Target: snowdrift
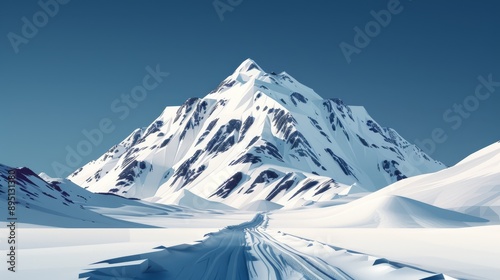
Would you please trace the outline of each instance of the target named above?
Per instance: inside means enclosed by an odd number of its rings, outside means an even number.
[[[443,208],[453,210],[471,215],[478,216],[496,223],[500,221],[500,143],[496,142],[472,154],[454,166],[435,173],[427,174],[409,178],[391,185],[369,196],[372,197],[386,195],[396,195],[410,198]]]

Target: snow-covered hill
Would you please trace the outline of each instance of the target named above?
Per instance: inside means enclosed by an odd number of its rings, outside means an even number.
[[[204,208],[214,210],[200,211],[185,206],[157,204],[133,199],[129,199],[106,193],[102,194],[90,192],[65,179],[51,178],[43,173],[38,175],[28,168],[14,168],[0,164],[0,205],[1,209],[7,209],[8,195],[8,183],[9,171],[14,171],[15,177],[15,194],[16,204],[15,215],[17,222],[26,225],[30,225],[46,227],[79,228],[137,228],[160,227],[165,225],[156,221],[150,221],[150,217],[154,216],[163,221],[168,220],[168,226],[177,224],[176,220],[181,220],[188,217],[192,219],[203,219],[214,214],[219,214],[218,209],[230,210],[228,206],[215,202],[208,202],[204,204],[202,199],[194,196],[185,196],[179,205],[191,206],[195,203],[201,204]],[[7,211],[3,211],[0,215],[0,221],[7,221]]]
[[[500,222],[500,142],[496,142],[472,154],[461,161],[454,166],[435,173],[418,176],[399,182],[393,184],[370,196],[396,195],[403,196],[443,208],[453,210],[487,219],[493,222]]]
[[[469,156],[454,166],[437,172],[413,177],[393,184],[373,193],[343,205],[330,207],[319,204],[289,212],[282,211],[271,215],[271,223],[275,226],[286,226],[291,219],[301,221],[294,224],[298,227],[442,227],[462,227],[468,225],[483,225],[487,222],[497,225],[500,221],[500,142],[497,142]]]
[[[224,203],[232,207],[240,208],[249,205],[253,202],[265,200],[282,205],[295,204],[300,200],[319,201],[329,200],[354,188],[369,191],[374,191],[404,178],[443,169],[443,164],[430,158],[417,147],[404,139],[393,129],[383,127],[370,117],[363,107],[345,105],[340,99],[323,99],[311,89],[303,85],[286,73],[265,73],[253,60],[247,59],[213,91],[203,98],[190,98],[180,107],[167,107],[161,115],[146,128],[137,129],[99,158],[83,166],[68,177],[73,182],[93,192],[105,192],[163,203],[175,203],[187,194],[184,190],[201,198]]]
[[[89,210],[87,206],[105,204],[110,207],[117,204],[115,200],[124,201],[128,199],[116,197],[112,198],[108,195],[98,195],[85,190],[66,180],[58,181],[45,176],[40,177],[31,170],[25,167],[21,168],[13,168],[0,164],[0,207],[7,210],[7,194],[8,184],[7,179],[11,170],[15,170],[15,190],[16,208],[15,215],[19,220],[18,222],[48,226],[73,227],[137,227],[137,224],[114,219]],[[5,220],[2,215],[2,220]]]

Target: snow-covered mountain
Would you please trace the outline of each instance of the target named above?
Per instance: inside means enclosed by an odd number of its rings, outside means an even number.
[[[250,207],[252,203],[269,201],[283,205],[306,200],[330,200],[339,194],[355,191],[374,191],[403,178],[444,169],[443,164],[430,158],[417,147],[404,139],[393,129],[381,127],[361,106],[347,106],[339,99],[324,99],[286,73],[265,73],[254,61],[247,59],[213,91],[203,98],[190,98],[182,106],[166,108],[161,115],[146,128],[137,129],[99,158],[83,166],[68,177],[73,182],[93,192],[106,192],[164,203],[174,203],[187,194],[184,190],[201,198],[224,203],[233,207]]]
[[[101,206],[112,207],[118,205],[124,205],[124,202],[129,200],[117,196],[101,195],[87,191],[68,181],[63,179],[53,179],[45,175],[38,175],[28,168],[13,168],[0,164],[0,205],[3,209],[7,209],[8,183],[9,171],[15,170],[15,192],[16,206],[15,215],[19,217],[19,221],[28,224],[37,224],[47,226],[74,227],[137,227],[137,224],[119,220],[102,215],[88,209],[92,206],[95,207]],[[130,200],[130,204],[138,203]],[[3,214],[1,220],[6,221]]]
[[[15,216],[18,222],[28,225],[38,225],[51,227],[74,228],[142,228],[170,226],[178,225],[181,219],[184,227],[189,222],[182,220],[187,218],[196,219],[198,223],[205,218],[224,213],[230,216],[232,208],[221,203],[205,200],[192,194],[187,191],[175,205],[168,205],[153,203],[136,199],[131,199],[108,193],[93,193],[80,187],[66,179],[52,178],[43,173],[37,175],[28,167],[14,168],[0,164],[0,207],[7,210],[9,194],[8,179],[10,171],[14,171],[15,183],[15,195],[16,203]],[[0,215],[0,221],[8,221],[8,211],[3,211]],[[153,216],[160,218],[154,219],[148,219]],[[198,211],[194,208],[204,208]],[[163,223],[158,223],[159,219]],[[213,225],[214,221],[209,222]]]

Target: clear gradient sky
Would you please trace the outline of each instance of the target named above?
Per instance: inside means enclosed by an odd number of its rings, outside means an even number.
[[[500,139],[497,123],[500,118],[500,86],[493,92],[481,92],[482,101],[474,97],[479,75],[500,82],[500,1],[419,1],[401,0],[389,23],[370,38],[370,42],[351,55],[349,64],[338,45],[344,42],[355,47],[355,26],[364,29],[374,18],[370,11],[387,10],[389,1],[307,1],[221,0],[216,2],[222,10],[222,3],[234,6],[220,17],[211,1],[120,1],[74,0],[62,5],[44,22],[41,6],[35,1],[8,0],[0,2],[0,77],[1,111],[0,163],[12,166],[26,166],[36,171],[55,175],[50,164],[56,161],[64,164],[67,153],[65,146],[75,147],[83,138],[82,131],[98,128],[100,119],[109,118],[116,127],[112,133],[105,134],[101,143],[93,147],[90,154],[82,158],[81,165],[95,159],[138,127],[147,126],[161,113],[165,106],[182,104],[188,97],[203,97],[224,79],[246,58],[253,58],[265,71],[285,71],[326,98],[339,97],[348,105],[364,105],[374,119],[382,125],[394,128],[409,141],[431,138],[434,128],[441,128],[446,137],[444,143],[437,143],[431,156],[451,166],[471,153]],[[115,100],[143,82],[147,65],[170,73],[123,121],[109,108]],[[33,24],[33,15],[41,27],[26,38],[23,34],[23,16]],[[454,104],[462,104],[465,99],[471,112],[455,112]],[[25,39],[21,44],[17,36],[17,54],[11,43],[11,32]]]

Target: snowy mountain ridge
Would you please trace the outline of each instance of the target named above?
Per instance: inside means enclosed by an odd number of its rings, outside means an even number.
[[[417,147],[404,139],[394,129],[384,128],[371,118],[363,107],[346,105],[339,99],[322,99],[319,95],[284,72],[277,74],[264,72],[252,59],[247,59],[213,91],[203,98],[190,98],[181,106],[169,107],[148,127],[135,130],[124,140],[97,159],[77,170],[67,178],[92,192],[106,192],[163,203],[174,203],[184,196],[186,190],[200,198],[224,203],[232,207],[241,208],[257,201],[267,201],[283,205],[300,203],[304,201],[319,201],[330,200],[342,193],[358,191],[374,191],[399,180],[419,174],[437,171],[444,168],[443,164],[432,159]]]

